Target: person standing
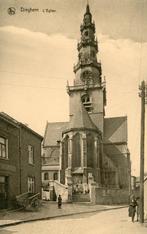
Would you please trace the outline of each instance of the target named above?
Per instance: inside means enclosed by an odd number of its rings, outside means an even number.
[[[62,198],[60,194],[58,197],[58,208],[61,209],[62,203]]]
[[[133,223],[134,221],[135,214],[136,212],[136,208],[137,204],[135,198],[132,198],[129,206],[129,217],[131,217],[132,221]]]

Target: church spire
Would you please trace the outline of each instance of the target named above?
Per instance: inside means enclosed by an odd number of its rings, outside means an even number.
[[[90,9],[88,1],[87,0],[86,12],[88,15],[90,13]]]
[[[80,30],[81,28],[81,34],[82,32],[85,28],[91,27],[91,29],[93,29],[94,34],[95,32],[95,26],[93,22],[92,24],[92,13],[91,15],[89,4],[87,4],[86,8],[86,12],[85,12],[83,20],[83,25],[82,23]]]
[[[74,66],[74,71],[76,75],[75,84],[83,84],[83,82],[87,84],[87,82],[89,79],[91,84],[94,83],[101,84],[101,64],[97,61],[98,45],[97,38],[96,40],[95,33],[95,24],[92,20],[92,13],[91,15],[89,4],[87,3],[85,14],[84,13],[83,21],[80,27],[81,37],[80,42],[79,42],[77,47],[78,51],[78,62],[76,66]]]
[[[90,16],[88,17],[92,19],[92,16],[90,10],[89,3],[87,3],[86,10],[85,14],[84,15],[84,19],[86,16]]]

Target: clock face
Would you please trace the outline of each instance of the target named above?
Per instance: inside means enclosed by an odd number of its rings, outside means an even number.
[[[88,70],[87,70],[83,71],[83,73],[81,75],[81,79],[84,83],[88,83],[92,80],[93,76],[92,78],[92,72]]]

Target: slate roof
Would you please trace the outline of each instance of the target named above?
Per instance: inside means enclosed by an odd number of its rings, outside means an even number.
[[[6,121],[11,124],[18,128],[21,128],[19,127],[23,128],[27,129],[26,130],[30,132],[34,135],[35,135],[42,140],[43,140],[43,137],[39,134],[30,128],[26,125],[20,122],[18,122],[18,121],[7,114],[3,112],[0,112],[0,118],[4,120],[5,121]]]
[[[66,129],[68,128],[69,122],[52,122],[54,123],[47,122],[46,127],[44,138],[43,145],[46,146],[52,146],[57,145],[57,141],[60,141],[62,138],[62,132]]]
[[[69,123],[69,127],[68,132],[69,130],[78,129],[87,129],[92,130],[99,131],[95,124],[92,121],[82,102],[80,101],[79,101],[78,105],[75,106],[74,112]]]
[[[127,117],[125,116],[121,117],[117,117],[107,118],[104,119],[104,142],[107,143],[121,143],[123,142],[127,143]]]
[[[117,145],[118,147],[117,143],[116,145],[114,144],[108,145],[110,144],[105,144],[103,148],[105,153],[113,162],[116,167],[118,167],[120,165],[124,165],[124,163],[127,159],[127,155],[128,151],[127,146],[124,148],[123,144],[119,145],[120,146],[118,148]]]
[[[114,163],[116,167],[120,165],[123,165],[126,159],[128,152],[129,152],[127,146],[127,117],[125,116],[121,117],[104,118],[104,151],[107,155],[110,159],[111,158]],[[125,147],[124,145],[125,143]]]
[[[84,128],[99,131],[95,124],[92,121],[84,107],[82,103],[80,104],[82,105],[77,105],[75,109],[75,111],[70,123],[68,122],[52,122],[54,123],[47,122],[44,138],[44,143],[43,141],[44,146],[48,146],[57,145],[57,141],[60,141],[62,138],[62,132],[65,132],[70,130],[71,129],[75,129],[80,128],[78,129]],[[104,121],[104,142],[105,144],[118,143],[127,143],[127,117],[125,116],[123,117],[119,117],[105,118]],[[113,148],[114,150],[115,152],[115,148]]]

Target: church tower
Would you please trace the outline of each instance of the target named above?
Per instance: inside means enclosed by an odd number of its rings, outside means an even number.
[[[70,118],[72,118],[76,104],[77,105],[81,100],[91,119],[98,128],[103,134],[105,109],[106,101],[106,96],[105,83],[102,83],[102,74],[101,63],[97,59],[98,48],[98,44],[97,40],[95,36],[95,24],[92,20],[92,15],[90,11],[89,5],[87,3],[86,11],[84,15],[83,21],[80,27],[81,37],[80,41],[77,46],[78,52],[78,61],[74,68],[75,78],[73,86],[67,86],[67,90],[70,97]]]

